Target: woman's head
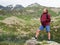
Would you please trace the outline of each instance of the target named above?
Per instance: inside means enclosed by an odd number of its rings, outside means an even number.
[[[43,11],[43,13],[48,13],[48,9],[46,8],[44,8]]]

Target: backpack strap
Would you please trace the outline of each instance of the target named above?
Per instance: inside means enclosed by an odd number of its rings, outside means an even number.
[[[48,13],[46,16],[47,19],[50,19],[48,17]]]

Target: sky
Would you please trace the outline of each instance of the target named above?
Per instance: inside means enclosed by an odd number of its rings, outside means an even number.
[[[24,6],[25,7],[31,4],[36,3],[37,3],[43,6],[52,7],[60,7],[60,0],[0,0],[0,5],[6,6],[9,5],[14,5],[19,4]]]

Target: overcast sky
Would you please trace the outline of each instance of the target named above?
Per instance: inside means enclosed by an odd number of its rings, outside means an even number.
[[[60,7],[60,0],[0,0],[0,5],[6,6],[9,5],[14,5],[19,4],[24,6],[25,7],[33,3],[39,3],[41,5],[51,7]]]

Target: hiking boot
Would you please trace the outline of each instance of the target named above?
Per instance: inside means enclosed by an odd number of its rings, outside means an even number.
[[[31,39],[34,40],[38,41],[37,40],[37,38],[35,36]]]
[[[52,41],[50,40],[48,39],[48,41]]]
[[[53,42],[52,41],[48,39],[47,43],[49,44]]]
[[[37,37],[33,37],[36,39],[37,39]]]

